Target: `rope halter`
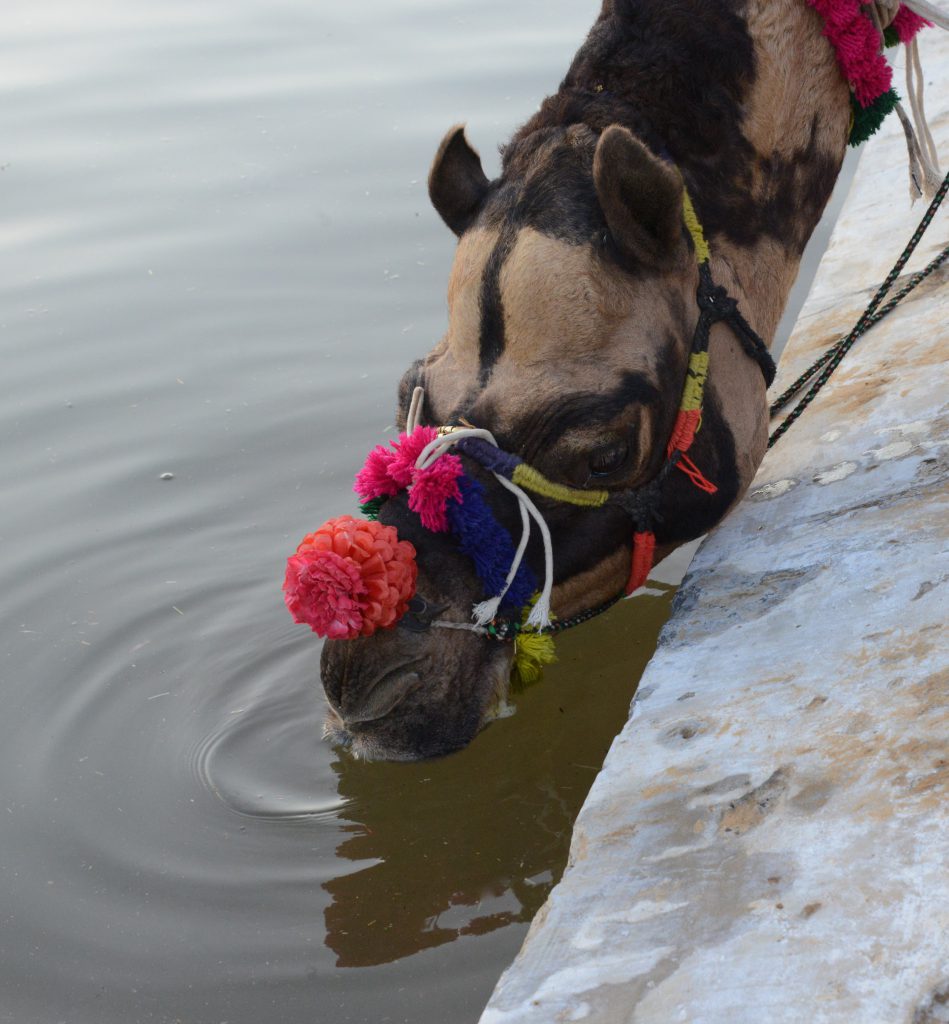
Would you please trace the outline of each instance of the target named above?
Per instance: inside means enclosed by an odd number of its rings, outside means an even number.
[[[368,519],[375,520],[384,501],[406,489],[409,507],[430,532],[452,532],[461,552],[470,558],[488,596],[473,605],[470,623],[421,618],[426,602],[414,595],[414,547],[398,538],[394,527],[339,516],[308,537],[292,559],[284,589],[292,615],[321,635],[342,638],[369,635],[375,628],[393,625],[408,612],[419,621],[405,620],[408,628],[440,627],[469,630],[504,641],[557,632],[586,620],[642,586],[654,562],[655,534],[663,482],[674,469],[682,471],[696,488],[712,496],[717,490],[688,455],[701,421],[709,364],[709,328],[721,320],[729,325],[747,354],[757,362],[770,386],[775,367],[765,345],[738,310],[736,302],[711,279],[708,245],[687,191],[683,203],[683,223],[692,240],[699,276],[696,299],[699,308],[679,410],[659,473],[643,486],[621,490],[576,488],[549,479],[517,455],[502,450],[490,430],[469,425],[426,426],[420,422],[425,391],[414,388],[403,434],[389,445],[374,448],[354,484]],[[555,571],[553,543],[548,523],[528,492],[552,501],[590,509],[612,504],[627,513],[634,525],[631,565],[625,588],[606,603],[567,620],[554,621],[550,610]],[[522,532],[516,545],[485,499],[482,485],[466,473],[460,455],[472,459],[516,499]],[[543,579],[539,588],[525,556],[535,526],[543,547]],[[406,598],[406,548],[412,550],[412,593]]]
[[[530,537],[532,519],[538,528],[542,540],[544,555],[544,583],[539,595],[527,617],[525,625],[537,629],[543,629],[551,624],[550,604],[553,585],[553,546],[549,528],[543,516],[522,486],[492,468],[490,458],[478,458],[479,453],[484,455],[484,449],[469,442],[478,441],[502,452],[492,432],[482,428],[450,426],[438,428],[438,436],[423,448],[415,463],[416,470],[427,470],[442,456],[456,446],[463,446],[463,452],[485,465],[500,484],[513,495],[517,501],[521,520],[521,536],[502,588],[496,595],[475,605],[473,611],[474,625],[484,626],[493,621],[521,566]],[[410,436],[419,426],[418,419],[424,396],[424,388],[416,387],[413,393],[405,430]]]

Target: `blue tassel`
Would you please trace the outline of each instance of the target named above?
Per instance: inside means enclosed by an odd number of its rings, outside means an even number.
[[[472,560],[477,574],[483,583],[487,595],[494,596],[501,591],[515,554],[515,546],[509,532],[497,521],[485,499],[483,486],[465,474],[457,480],[462,496],[462,503],[450,499],[447,504],[447,515],[450,527],[462,553]],[[501,608],[513,607],[519,609],[529,602],[537,587],[534,575],[523,561],[502,603]]]

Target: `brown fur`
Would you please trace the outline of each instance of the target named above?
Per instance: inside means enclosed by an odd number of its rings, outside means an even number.
[[[799,0],[725,0],[713,9],[701,0],[605,0],[602,13],[560,88],[504,149],[502,177],[489,183],[461,129],[453,127],[438,150],[430,177],[431,199],[450,227],[461,235],[448,286],[449,321],[445,337],[405,379],[402,419],[411,384],[423,384],[429,423],[468,422],[491,429],[501,444],[557,481],[620,490],[646,483],[659,469],[679,401],[695,321],[697,272],[681,227],[681,182],[685,183],[709,235],[713,277],[737,299],[746,318],[770,344],[805,245],[827,201],[843,156],[849,121],[849,97],[815,13]],[[328,730],[363,756],[400,758],[446,752],[467,742],[488,715],[511,650],[466,633],[433,628],[418,634],[396,629],[366,640],[326,644],[323,674],[332,707]],[[716,325],[710,340],[710,373],[702,428],[691,455],[720,488],[713,499],[674,473],[662,490],[659,553],[712,527],[745,492],[766,449],[767,405],[761,373],[726,326]],[[565,618],[602,602],[621,588],[629,570],[630,521],[614,507],[592,511],[540,502],[555,540],[554,611]],[[472,603],[484,597],[470,567],[446,539],[423,531],[401,497],[387,502],[382,515],[419,549],[419,594],[447,606],[444,618],[467,622]],[[627,444],[630,456],[611,477],[591,477],[590,453]],[[512,504],[479,469],[468,467],[488,487],[496,514],[514,533],[520,528]]]
[[[682,179],[674,169],[665,165],[624,127],[612,125],[603,132],[596,146],[593,163],[593,178],[599,203],[614,242],[628,261],[654,269],[670,270],[684,263],[687,254],[682,234],[682,212],[683,192]]]

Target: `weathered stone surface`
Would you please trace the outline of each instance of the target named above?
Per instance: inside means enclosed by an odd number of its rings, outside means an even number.
[[[821,396],[767,458],[747,499],[698,552],[623,733],[617,738],[576,825],[568,871],[538,915],[517,961],[501,979],[481,1024],[549,1024],[562,1021],[723,1024],[930,1024],[949,1020],[949,666],[946,652],[949,582],[945,337],[949,315],[949,274],[942,272],[860,341]],[[838,334],[850,328],[909,237],[925,207],[906,200],[904,144],[896,118],[869,144],[821,269],[785,355],[776,391],[792,379]],[[945,110],[949,86],[949,39],[930,32],[922,47],[932,106]],[[910,269],[923,265],[947,241],[947,212],[940,212]],[[931,119],[941,152],[949,157],[949,113]]]

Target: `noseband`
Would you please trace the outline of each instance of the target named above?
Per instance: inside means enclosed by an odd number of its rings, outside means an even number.
[[[647,484],[623,490],[577,488],[552,481],[516,454],[503,451],[490,431],[468,425],[426,426],[420,423],[424,389],[414,389],[404,433],[388,447],[376,446],[354,484],[367,519],[375,521],[385,500],[407,489],[409,507],[430,532],[452,532],[461,552],[469,557],[489,596],[473,607],[472,622],[439,619],[442,610],[410,592],[414,587],[414,549],[388,526],[340,516],[307,538],[290,561],[299,563],[285,584],[288,606],[297,621],[307,621],[317,633],[343,638],[372,634],[375,628],[396,625],[418,633],[433,627],[468,630],[501,641],[516,641],[519,649],[596,616],[644,584],[653,564],[656,527],[664,482],[678,468],[696,488],[712,496],[717,490],[688,455],[701,422],[709,364],[709,338],[712,325],[721,321],[730,327],[747,355],[758,364],[768,387],[775,376],[775,365],[764,343],[738,309],[736,301],[711,278],[709,248],[687,191],[683,194],[683,220],[693,244],[699,278],[696,299],[699,308],[679,408],[660,469]],[[631,566],[625,588],[605,603],[567,619],[553,619],[550,606],[554,575],[554,557],[550,529],[530,495],[583,508],[619,507],[629,517],[633,530]],[[466,473],[459,454],[477,463],[517,500],[522,532],[516,548],[510,534],[494,517],[480,484]],[[539,530],[544,552],[544,579],[540,588],[524,558],[533,527]],[[325,632],[318,623],[331,622],[336,632]],[[316,611],[308,617],[300,608],[307,604]]]
[[[688,194],[684,193],[684,224],[692,240],[700,277],[695,299],[700,311],[694,331],[678,414],[666,448],[665,461],[655,476],[647,484],[623,490],[576,488],[552,481],[515,454],[502,451],[490,431],[466,426],[437,427],[438,437],[426,446],[415,465],[424,470],[451,448],[478,463],[518,498],[524,530],[504,588],[492,599],[475,606],[472,624],[432,619],[426,625],[475,630],[498,640],[511,640],[523,629],[541,633],[556,633],[591,619],[643,585],[653,564],[655,532],[664,481],[678,468],[695,486],[711,496],[718,488],[706,478],[688,455],[701,422],[708,371],[710,330],[715,323],[724,322],[730,327],[747,355],[757,363],[769,388],[777,370],[767,347],[740,312],[736,300],[713,281],[710,268],[710,250]],[[603,604],[565,620],[552,620],[549,607],[553,576],[553,556],[549,530],[527,491],[551,501],[587,508],[619,507],[629,516],[634,530],[630,570],[625,588]],[[540,596],[526,616],[506,617],[497,615],[511,582],[519,570],[528,538],[531,518],[541,527],[545,557],[545,581]],[[405,428],[410,435],[417,428],[424,392],[415,388]],[[405,619],[413,618],[411,606]]]

